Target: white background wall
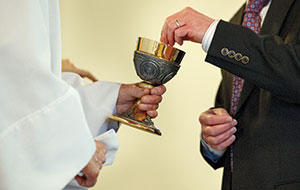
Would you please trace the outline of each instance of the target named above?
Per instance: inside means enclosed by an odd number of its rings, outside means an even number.
[[[177,76],[166,84],[167,90],[159,109],[159,117],[153,121],[162,131],[163,137],[151,135],[126,126],[121,126],[118,135],[120,143],[120,149],[113,166],[103,168],[94,190],[197,190],[213,190],[220,189],[222,169],[215,171],[209,167],[202,158],[199,152],[199,143],[200,125],[198,121],[199,114],[212,106],[218,85],[220,81],[220,72],[218,68],[204,62],[205,55],[201,49],[201,45],[185,42],[182,47],[175,46],[187,52]],[[63,57],[71,59],[78,66],[90,70],[101,80],[131,83],[140,81],[135,72],[133,62],[133,54],[136,44],[137,37],[141,36],[156,40],[160,40],[160,31],[166,17],[182,9],[187,6],[191,6],[197,10],[214,18],[221,18],[227,21],[242,4],[245,0],[228,0],[224,1],[218,0],[153,0],[149,1],[143,0],[61,0]]]

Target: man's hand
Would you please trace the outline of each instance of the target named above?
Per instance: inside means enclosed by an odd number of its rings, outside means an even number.
[[[138,105],[139,109],[143,111],[147,111],[147,113],[150,117],[155,118],[158,114],[156,110],[158,108],[158,104],[162,101],[162,95],[166,90],[166,89],[163,85],[155,87],[151,89],[141,88],[134,84],[122,84],[119,91],[119,94],[116,106],[117,112],[118,113],[120,114],[124,112],[139,99],[141,98],[141,103]]]
[[[234,134],[237,130],[235,126],[237,125],[237,121],[231,117],[225,109],[221,108],[217,108],[215,109],[210,109],[204,112],[200,115],[199,120],[201,124],[202,130],[202,139],[212,148],[216,150],[223,150],[225,149],[233,143],[235,139],[236,138]]]
[[[71,72],[75,73],[79,75],[83,78],[85,78],[85,77],[89,79],[94,82],[98,81],[96,77],[91,73],[89,71],[78,68],[68,59],[63,59],[62,62],[62,72]]]
[[[83,175],[84,176],[79,176],[78,174],[75,178],[79,185],[86,187],[91,187],[95,185],[97,181],[97,178],[101,169],[102,169],[102,165],[104,164],[106,160],[105,155],[107,151],[105,147],[101,142],[95,141],[96,145],[96,151],[89,163],[88,163],[82,171]]]
[[[214,19],[200,13],[189,7],[187,7],[179,12],[168,17],[165,22],[161,32],[161,41],[172,46],[173,46],[176,41],[179,45],[182,45],[185,40],[191,41],[193,42],[202,43],[202,41],[203,37],[209,26],[213,23]],[[179,24],[180,26],[177,25]]]

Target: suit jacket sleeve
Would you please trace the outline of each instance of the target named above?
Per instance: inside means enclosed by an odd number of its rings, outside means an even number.
[[[297,41],[286,43],[278,36],[273,36],[269,35],[259,36],[249,29],[242,26],[221,21],[218,25],[212,42],[207,55],[206,61],[231,73],[241,77],[257,86],[270,92],[279,98],[292,103],[300,103],[300,90],[299,86],[300,82],[300,47]],[[249,57],[249,62],[246,64],[236,60],[235,57],[231,58],[222,55],[220,51],[224,48],[227,48],[243,55]]]

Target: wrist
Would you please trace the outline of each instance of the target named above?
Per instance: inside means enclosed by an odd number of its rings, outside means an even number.
[[[221,19],[217,19],[215,20],[210,24],[205,33],[202,40],[202,49],[206,52],[208,52],[210,46],[216,30],[218,24],[220,20]]]

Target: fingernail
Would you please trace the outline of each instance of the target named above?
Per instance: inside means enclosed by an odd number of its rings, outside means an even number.
[[[234,133],[238,130],[236,129],[238,128],[234,127],[231,129],[232,133]]]
[[[233,121],[230,123],[235,126],[236,124],[237,126],[237,122],[234,118]]]
[[[227,122],[231,122],[232,120],[231,116],[230,118],[229,116],[226,120]]]
[[[230,138],[233,140],[235,140],[236,136],[234,135],[233,134]]]

